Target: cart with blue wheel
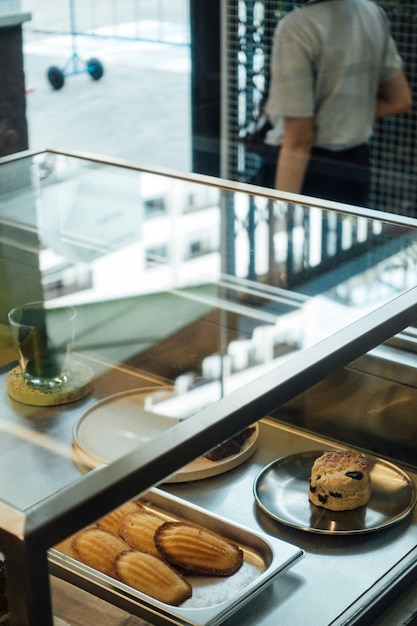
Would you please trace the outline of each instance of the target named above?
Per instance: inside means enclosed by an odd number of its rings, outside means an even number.
[[[84,61],[79,57],[76,47],[76,37],[74,0],[70,0],[70,14],[72,45],[72,54],[68,60],[62,68],[54,64],[48,68],[47,75],[48,81],[54,90],[59,90],[65,85],[65,77],[82,73],[87,73],[92,79],[96,81],[101,79],[104,73],[104,67],[100,60],[94,57]]]

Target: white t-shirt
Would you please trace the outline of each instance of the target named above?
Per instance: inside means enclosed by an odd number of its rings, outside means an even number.
[[[378,85],[394,78],[402,68],[402,61],[390,33],[389,24],[385,14],[373,0],[325,0],[316,3],[312,0],[300,8],[293,11],[280,20],[275,30],[271,62],[271,81],[268,102],[268,112],[274,128],[267,134],[266,143],[280,146],[283,136],[283,117],[315,117],[315,138],[314,145],[331,150],[344,150],[367,142],[372,134]]]

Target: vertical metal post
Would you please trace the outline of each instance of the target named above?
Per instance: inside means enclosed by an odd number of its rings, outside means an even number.
[[[5,556],[8,602],[8,607],[10,611],[10,626],[53,626],[53,622],[49,576],[47,556],[46,550],[42,550],[42,546],[36,546],[25,536],[24,540],[16,536],[9,536],[4,551]]]
[[[256,269],[255,265],[256,257],[256,245],[255,241],[256,223],[256,202],[253,196],[249,196],[248,217],[248,237],[249,253],[248,276],[249,280],[256,280]]]
[[[232,193],[228,192],[221,192],[220,206],[221,208],[221,244],[222,254],[221,256],[223,265],[221,269],[223,273],[234,276],[236,272],[235,245],[235,220],[234,197]]]
[[[75,41],[76,33],[76,22],[75,9],[74,0],[69,0],[70,22],[71,41],[72,49],[72,56],[71,54],[73,72],[77,72],[77,54]]]

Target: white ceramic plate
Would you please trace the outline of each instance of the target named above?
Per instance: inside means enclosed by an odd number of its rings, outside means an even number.
[[[164,401],[175,395],[173,389],[157,387],[124,392],[113,395],[95,404],[80,415],[73,427],[73,446],[80,460],[89,468],[94,468],[114,461],[154,437],[178,423],[180,419],[163,413]],[[187,465],[168,478],[166,482],[174,483],[198,480],[223,473],[239,465],[254,453],[258,436],[258,425],[242,447],[239,453],[215,462],[203,457]]]

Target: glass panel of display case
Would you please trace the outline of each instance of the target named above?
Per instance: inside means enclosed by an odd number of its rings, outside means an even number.
[[[284,199],[277,193],[199,176],[145,169],[81,156],[48,151],[4,160],[0,168],[0,283],[4,292],[0,305],[0,388],[4,400],[0,428],[0,501],[15,543],[24,520],[40,552],[130,498],[162,480],[173,483],[192,481],[214,475],[205,453],[253,424],[239,450],[238,462],[251,457],[260,432],[255,422],[291,398],[414,322],[417,306],[416,231],[411,220],[299,197]],[[72,358],[77,373],[70,378],[75,388],[60,390],[59,401],[36,400],[17,385],[18,369],[8,327],[8,311],[16,305],[39,300],[53,313],[70,304],[76,311],[76,329]],[[227,458],[215,467],[217,474],[232,468]],[[13,584],[24,594],[23,584],[14,571]]]
[[[153,414],[181,421],[317,345],[416,285],[416,233],[410,226],[377,219],[379,214],[303,205],[256,194],[195,177],[178,176],[52,152],[44,152],[4,163],[1,169],[3,183],[0,201],[4,279],[10,287],[1,312],[4,333],[10,306],[29,300],[42,300],[52,309],[70,305],[78,310],[74,352],[93,364],[96,389],[105,385],[107,396],[119,393],[125,383],[116,382],[115,371],[129,371],[133,389],[140,374],[147,385],[165,386],[165,393],[146,394],[131,401]],[[132,434],[110,453],[105,442],[91,450],[88,437],[85,461],[95,465],[114,459],[134,448],[139,440]],[[80,417],[88,423],[107,419],[107,406]],[[34,491],[23,487],[11,498],[25,508],[25,493]],[[52,490],[62,485],[56,476]],[[116,398],[116,411],[125,399]],[[13,352],[4,355],[5,365]]]

